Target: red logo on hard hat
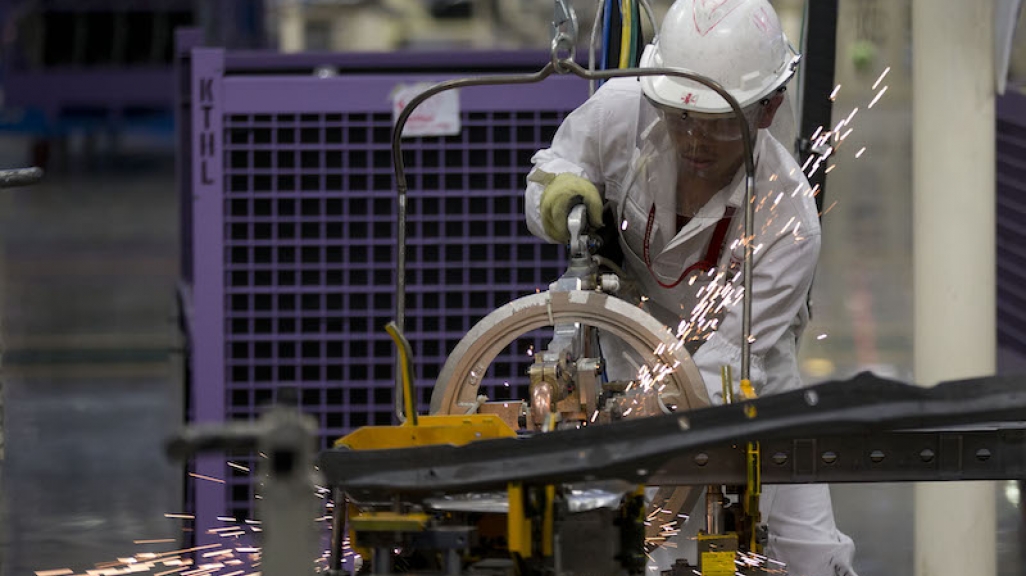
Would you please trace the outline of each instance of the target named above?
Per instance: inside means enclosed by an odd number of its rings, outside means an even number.
[[[694,9],[694,21],[697,32],[702,36],[706,35],[715,28],[731,13],[748,0],[695,0]]]
[[[771,31],[770,17],[765,8],[760,8],[758,11],[752,14],[752,20],[756,27],[757,27],[765,33],[770,33]]]
[[[698,95],[691,93],[686,94],[688,95],[682,97],[683,104],[690,104],[697,103]]]

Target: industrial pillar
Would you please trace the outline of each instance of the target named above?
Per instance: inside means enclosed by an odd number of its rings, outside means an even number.
[[[305,35],[306,27],[304,3],[300,0],[284,0],[278,5],[279,48],[282,52],[291,53],[300,52],[305,49]]]
[[[994,26],[993,1],[937,0],[913,0],[913,185],[914,369],[916,382],[930,387],[940,381],[993,374],[996,368],[995,221],[995,115]],[[915,488],[915,575],[920,576],[993,576],[996,572],[995,517],[995,492],[993,482],[949,483],[919,483]]]

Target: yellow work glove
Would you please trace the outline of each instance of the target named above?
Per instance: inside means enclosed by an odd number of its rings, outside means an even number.
[[[557,175],[543,174],[532,175],[532,179],[545,185],[540,201],[540,210],[543,227],[546,234],[555,241],[566,244],[570,240],[567,219],[573,207],[580,203],[585,204],[592,229],[602,228],[603,222],[602,216],[603,208],[602,199],[595,185],[586,179],[571,173],[562,173]]]

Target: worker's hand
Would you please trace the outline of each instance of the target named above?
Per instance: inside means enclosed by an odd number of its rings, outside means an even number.
[[[601,196],[593,183],[572,173],[561,173],[553,177],[544,188],[540,201],[541,219],[545,233],[554,240],[564,244],[570,241],[567,219],[573,207],[580,203],[585,203],[590,224],[595,229],[601,228],[603,224],[602,216],[603,204]]]

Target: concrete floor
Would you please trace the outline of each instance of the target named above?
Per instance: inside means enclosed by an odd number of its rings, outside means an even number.
[[[156,155],[148,153],[103,166],[81,167],[50,175],[42,186],[0,192],[2,306],[6,456],[3,466],[3,573],[22,575],[38,570],[65,568],[81,571],[101,562],[155,549],[133,541],[181,537],[180,528],[163,514],[180,510],[178,473],[162,454],[162,441],[173,429],[181,407],[173,369],[175,334],[172,318],[174,288],[177,276],[177,232],[172,160],[166,147]],[[10,167],[20,162],[23,145],[13,140],[0,147],[0,163]]]

